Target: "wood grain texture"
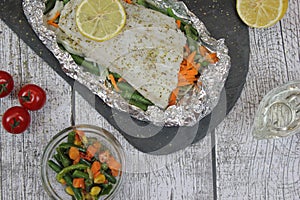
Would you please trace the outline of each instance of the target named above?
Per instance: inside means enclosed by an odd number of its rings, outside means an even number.
[[[291,80],[300,79],[299,40],[299,33],[300,29],[299,24],[299,0],[290,1],[288,12],[281,22],[270,28],[266,29],[250,29],[250,40],[251,48],[249,72],[244,90],[238,102],[232,111],[216,130],[217,164],[217,199],[300,199],[300,167],[299,134],[291,137],[273,140],[264,140],[258,141],[252,137],[251,132],[254,116],[260,102],[266,93],[277,86],[278,86]]]
[[[121,188],[120,192],[115,199],[135,199],[140,200],[147,199],[151,200],[164,199],[213,199],[213,179],[212,172],[211,149],[211,139],[210,134],[201,141],[193,146],[181,151],[169,155],[157,156],[146,154],[138,151],[127,142],[122,135],[115,130],[93,107],[95,106],[87,103],[80,95],[76,93],[75,100],[75,124],[93,124],[104,128],[111,132],[120,142],[125,150],[127,164],[126,177],[124,185]]]
[[[60,130],[65,127],[70,125],[71,111],[71,87],[66,83],[24,43],[0,20],[0,50],[1,70],[9,71],[13,76],[15,83],[15,88],[10,96],[0,99],[0,113],[4,113],[10,106],[18,105],[17,94],[22,85],[29,83],[33,83],[39,85],[46,90],[48,98],[46,104],[43,109],[34,112],[30,112],[32,121],[29,129],[24,134],[16,135],[8,134],[0,125],[0,155],[1,165],[0,163],[1,178],[0,183],[1,195],[0,199],[7,200],[26,199],[48,199],[48,195],[44,192],[40,177],[41,159],[43,150],[48,141]]]

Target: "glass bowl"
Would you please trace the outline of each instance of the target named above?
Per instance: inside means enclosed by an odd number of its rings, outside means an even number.
[[[112,134],[106,130],[102,128],[96,126],[83,124],[69,127],[61,131],[55,135],[47,145],[45,149],[42,157],[41,170],[42,181],[44,188],[48,194],[52,199],[61,199],[63,200],[72,199],[72,196],[66,193],[65,186],[60,183],[56,180],[56,172],[51,169],[48,164],[48,160],[56,160],[52,158],[56,153],[56,148],[62,143],[67,141],[68,137],[68,133],[74,130],[78,130],[84,132],[87,138],[96,138],[102,145],[102,147],[106,147],[110,152],[113,157],[121,164],[120,173],[116,178],[116,182],[113,187],[109,194],[101,196],[99,199],[111,199],[116,194],[119,189],[122,182],[125,170],[125,157],[124,152],[120,144]]]

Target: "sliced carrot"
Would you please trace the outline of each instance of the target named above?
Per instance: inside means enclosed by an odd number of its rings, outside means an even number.
[[[79,158],[80,158],[80,153],[78,148],[76,147],[70,147],[69,151],[69,155],[70,159],[75,160]]]
[[[187,63],[193,63],[194,62],[195,54],[196,56],[196,51],[195,51],[190,54],[188,56],[186,60],[187,60]]]
[[[205,57],[207,53],[211,53],[210,52],[205,46],[201,45],[199,48],[200,55],[204,57]]]
[[[111,83],[116,91],[119,92],[120,90],[117,85],[116,82],[115,78],[114,77],[112,74],[109,74],[108,77],[110,79]]]
[[[95,161],[92,163],[91,170],[94,177],[95,175],[99,170],[100,172],[101,167],[101,163],[99,161]]]
[[[73,187],[76,188],[80,188],[84,189],[85,187],[85,185],[84,178],[74,178],[73,181]]]
[[[179,88],[178,87],[174,89],[171,94],[169,100],[169,106],[174,105],[175,105],[177,101],[178,91],[179,93]]]
[[[132,0],[124,0],[126,3],[131,4],[132,4]]]
[[[216,53],[210,53],[205,56],[205,57],[208,62],[213,64],[219,61],[219,58],[218,58]]]
[[[57,11],[54,16],[54,17],[48,20],[47,22],[48,24],[57,28],[59,27],[57,23],[55,23],[55,20],[58,19],[59,15],[60,17],[60,12]]]

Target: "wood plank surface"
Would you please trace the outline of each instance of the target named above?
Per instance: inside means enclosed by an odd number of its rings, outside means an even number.
[[[71,125],[73,113],[75,124],[87,123],[103,127],[113,133],[121,143],[125,150],[127,161],[126,179],[115,199],[152,200],[203,200],[215,199],[230,200],[251,199],[289,200],[300,199],[300,134],[285,138],[265,140],[257,140],[253,138],[251,133],[254,117],[259,104],[268,91],[291,80],[300,79],[300,0],[290,0],[288,12],[279,24],[267,29],[249,29],[251,49],[249,72],[244,90],[236,105],[226,118],[211,135],[209,134],[201,141],[181,151],[169,155],[159,156],[148,155],[138,151],[134,148],[100,115],[95,110],[93,104],[88,104],[76,91],[76,83],[71,87],[43,61],[0,20],[0,69],[10,72],[14,77],[16,87],[11,95],[0,100],[0,115],[11,106],[19,104],[16,97],[21,86],[27,83],[34,83],[44,87],[48,95],[47,103],[41,111],[31,112],[32,121],[29,129],[24,134],[16,135],[8,134],[0,125],[0,199],[6,200],[27,199],[50,199],[43,189],[40,177],[41,158],[43,150],[49,139],[60,130]]]
[[[291,80],[299,80],[300,76],[300,50],[299,43],[300,29],[299,25],[300,19],[299,13],[300,7],[298,0],[291,0],[289,6],[288,12],[281,22],[270,28],[264,29],[249,29],[251,49],[249,72],[244,90],[239,100],[232,111],[216,130],[217,166],[217,195],[218,199],[294,199],[300,199],[300,153],[299,149],[300,135],[279,139],[258,141],[252,137],[251,131],[254,118],[257,109],[260,102],[267,92],[276,87]]]
[[[30,127],[24,134],[14,135],[7,133],[0,125],[0,175],[1,173],[0,184],[1,194],[0,199],[7,200],[26,199],[32,199],[36,200],[49,199],[43,188],[40,175],[41,161],[43,150],[48,141],[60,130],[70,125],[71,113],[71,87],[62,79],[40,58],[4,24],[0,19],[0,55],[1,65],[0,69],[10,72],[13,76],[15,83],[15,87],[11,95],[5,98],[0,98],[0,111],[1,115],[11,106],[19,105],[17,98],[17,94],[22,85],[29,83],[33,83],[39,85],[46,90],[48,97],[47,101],[44,107],[38,111],[30,112],[32,121]]]

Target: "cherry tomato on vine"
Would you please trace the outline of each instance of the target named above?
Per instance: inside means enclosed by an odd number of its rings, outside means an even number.
[[[14,82],[12,77],[8,72],[0,70],[0,98],[4,97],[10,94],[10,93],[13,89],[14,85]]]
[[[46,93],[41,87],[34,84],[28,84],[24,86],[23,86],[19,92],[18,94],[18,98],[21,105],[25,108],[32,111],[41,109],[44,105],[46,101]]]
[[[3,126],[9,133],[18,134],[23,132],[29,127],[31,119],[29,112],[24,108],[20,106],[15,106],[10,108],[3,114],[2,119],[2,124]]]

